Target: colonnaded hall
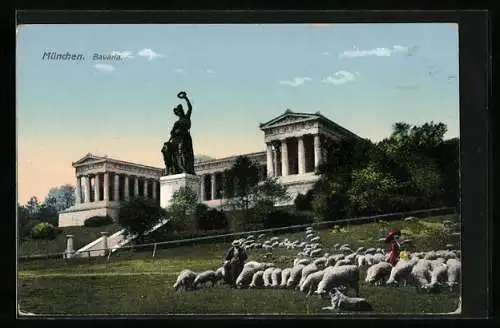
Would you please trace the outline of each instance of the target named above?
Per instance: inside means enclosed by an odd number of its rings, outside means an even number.
[[[343,138],[361,138],[319,113],[299,113],[286,110],[283,114],[259,126],[264,135],[265,151],[195,162],[195,173],[201,180],[199,188],[200,201],[211,207],[220,207],[224,202],[222,188],[224,171],[230,168],[234,159],[239,156],[247,156],[261,167],[262,181],[267,177],[278,177],[279,183],[286,186],[293,200],[300,193],[305,194],[319,178],[315,173],[315,168],[321,162],[323,154],[321,145],[326,141],[335,142]],[[117,220],[120,202],[136,196],[147,197],[159,201],[160,187],[160,177],[164,175],[164,168],[153,167],[137,163],[127,162],[105,156],[101,157],[89,153],[71,165],[75,168],[76,192],[76,204],[59,214],[59,226],[82,226],[85,220],[94,216],[109,216]]]

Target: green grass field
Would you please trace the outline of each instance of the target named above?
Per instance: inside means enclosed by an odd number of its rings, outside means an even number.
[[[112,234],[122,229],[118,224],[111,224],[100,227],[65,227],[61,228],[62,232],[53,240],[45,240],[29,239],[21,241],[19,245],[18,253],[22,256],[40,254],[64,252],[66,248],[66,235],[73,234],[74,248],[78,249],[93,241],[101,236],[100,232],[106,232]]]
[[[176,293],[171,288],[181,270],[187,268],[197,271],[215,269],[220,266],[228,244],[221,242],[158,249],[154,260],[151,252],[124,251],[114,254],[108,263],[105,258],[61,260],[40,260],[19,263],[19,293],[22,310],[49,315],[113,314],[172,314],[176,313],[221,314],[227,313],[250,314],[325,314],[321,307],[328,306],[329,300],[321,300],[316,297],[307,297],[298,291],[274,289],[236,290],[221,286],[185,293]],[[458,222],[458,215],[450,215],[421,219],[411,222],[398,221],[387,223],[374,223],[341,227],[340,231],[324,230],[319,231],[325,249],[329,249],[336,243],[349,243],[353,249],[360,246],[387,247],[376,240],[391,227],[399,228],[416,239],[408,250],[420,250],[442,249],[449,243],[460,249],[458,237],[443,229],[441,221],[446,219]],[[453,311],[458,303],[458,293],[445,290],[436,294],[418,293],[412,287],[372,287],[363,283],[365,272],[361,273],[360,296],[368,299],[377,313],[412,313],[444,313]],[[270,259],[264,259],[264,250],[249,250],[249,260],[271,261],[284,268],[291,265],[297,250],[275,249]],[[282,234],[277,236],[296,239],[304,237],[304,232],[290,234]]]

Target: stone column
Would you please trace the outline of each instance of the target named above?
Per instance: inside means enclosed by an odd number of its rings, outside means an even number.
[[[216,176],[214,172],[212,175],[211,173],[211,200],[215,200],[216,192]]]
[[[149,182],[147,178],[145,178],[143,184],[143,196],[146,198],[148,198],[148,182]]]
[[[89,203],[90,201],[90,195],[91,191],[90,184],[90,178],[87,174],[87,176],[82,176],[82,179],[84,187],[84,203]]]
[[[156,192],[157,194],[156,189],[156,180],[153,180],[152,183],[152,199],[155,199],[155,201],[157,197]]]
[[[306,163],[305,152],[304,141],[303,136],[301,136],[297,138],[298,142],[298,174],[304,174],[305,172]]]
[[[288,176],[289,172],[288,153],[287,145],[287,141],[288,140],[284,139],[282,140],[281,141],[281,154],[282,172],[282,176]]]
[[[129,178],[129,176],[125,175],[124,178],[124,197],[127,202],[130,198]]]
[[[102,247],[104,250],[104,255],[105,257],[108,253],[108,232],[101,232],[101,233],[103,240],[103,247]]]
[[[201,175],[200,178],[201,178],[200,185],[200,199],[201,201],[205,201],[206,197],[205,192],[205,175]]]
[[[138,197],[139,193],[139,177],[137,176],[135,176],[134,183],[134,197]]]
[[[94,202],[98,202],[100,199],[100,181],[99,174],[95,174],[94,179]]]
[[[109,201],[109,187],[110,189],[109,182],[109,172],[105,172],[104,175],[104,179],[103,177],[104,182],[103,191],[103,200],[105,201]]]
[[[114,201],[120,201],[119,189],[120,181],[120,177],[119,175],[115,173],[114,178]]]
[[[273,148],[271,143],[267,143],[267,157],[266,155],[267,161],[267,176],[269,177],[273,177],[274,175],[273,155]]]
[[[66,258],[70,258],[74,255],[75,251],[74,250],[73,239],[73,235],[66,235],[67,241],[67,247],[65,252],[66,256]]]
[[[272,164],[274,176],[278,176],[279,175],[278,168],[277,152],[276,145],[273,145],[273,151]]]
[[[321,151],[320,136],[319,134],[314,136],[314,163],[315,169],[316,169],[322,160],[321,157]]]
[[[76,178],[75,195],[75,204],[79,204],[82,203],[81,183],[81,178],[79,177]]]

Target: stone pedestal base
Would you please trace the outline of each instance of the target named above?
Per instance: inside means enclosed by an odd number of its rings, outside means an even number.
[[[185,173],[174,175],[160,177],[160,207],[167,209],[171,205],[171,201],[173,196],[176,191],[183,187],[187,187],[189,188],[198,195],[198,200],[200,197],[200,188],[201,178],[198,176]]]

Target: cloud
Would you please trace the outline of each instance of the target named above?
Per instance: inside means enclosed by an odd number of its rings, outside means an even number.
[[[343,52],[339,54],[339,58],[352,58],[372,56],[383,57],[388,57],[395,53],[407,53],[409,48],[399,45],[395,45],[391,48],[381,47],[367,50],[363,50],[353,46],[353,50],[348,50]]]
[[[215,71],[211,69],[207,69],[206,68],[205,73],[210,74],[215,74]]]
[[[107,64],[95,64],[94,66],[97,70],[105,72],[110,72],[115,70],[115,67],[111,65]]]
[[[163,55],[159,54],[148,48],[144,48],[138,52],[138,55],[142,57],[147,57],[148,60],[152,60],[156,58],[159,58],[164,57]]]
[[[328,52],[329,51],[323,53],[324,56],[328,56],[331,54]]]
[[[118,56],[122,59],[130,59],[134,58],[131,51],[112,51],[111,54],[113,56]]]
[[[280,81],[279,84],[291,86],[293,87],[301,85],[308,81],[312,81],[312,79],[308,77],[296,77],[292,79],[294,80],[288,81]]]
[[[323,83],[328,84],[332,84],[337,85],[344,84],[355,81],[357,77],[357,76],[361,75],[357,72],[353,73],[341,70],[337,72],[330,76],[328,76],[324,79],[322,81]]]
[[[184,74],[185,72],[185,70],[181,68],[176,68],[178,69],[174,69],[174,72],[181,74]]]

